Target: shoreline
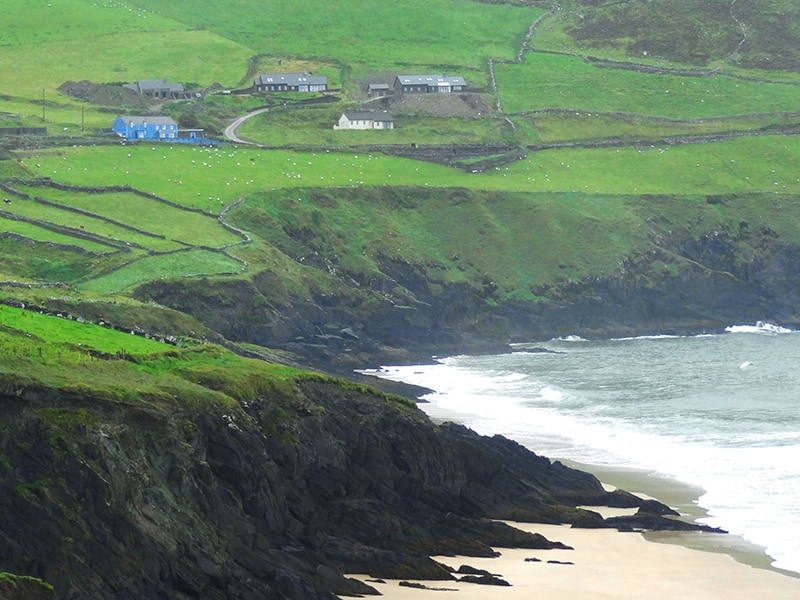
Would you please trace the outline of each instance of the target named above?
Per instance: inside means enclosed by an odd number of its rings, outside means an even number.
[[[696,502],[705,490],[699,487],[660,474],[656,472],[631,468],[625,468],[590,465],[566,459],[557,459],[568,466],[593,474],[605,484],[620,488],[640,496],[652,497],[668,505],[679,512],[684,519],[694,522],[707,515],[707,511]],[[675,544],[699,551],[726,554],[737,562],[747,566],[770,571],[792,578],[800,580],[800,573],[772,566],[773,558],[768,555],[765,548],[736,534],[729,533],[723,534],[705,533],[701,536],[687,535],[681,532],[655,531],[642,534],[649,541],[666,544]]]
[[[501,578],[508,586],[482,585],[452,580],[438,581],[376,580],[363,575],[350,575],[374,587],[388,600],[428,600],[448,597],[460,600],[482,600],[488,597],[499,600],[525,600],[536,597],[568,597],[574,600],[616,599],[685,600],[750,600],[754,598],[800,598],[800,579],[787,577],[773,570],[754,568],[736,561],[728,555],[694,549],[685,545],[656,543],[640,533],[624,533],[607,529],[573,529],[566,525],[550,525],[509,523],[523,530],[540,533],[549,539],[567,543],[573,550],[498,549],[501,555],[494,558],[439,556],[432,558],[456,570],[463,565],[487,571]],[[679,536],[705,535],[701,532],[686,532]]]
[[[640,496],[654,498],[676,510],[684,519],[695,522],[709,513],[696,502],[705,491],[702,487],[683,482],[652,470],[588,464],[566,458],[548,457],[552,461],[559,461],[568,466],[595,475],[603,484],[622,489]],[[676,544],[700,551],[725,554],[741,564],[774,572],[791,578],[800,579],[800,573],[772,566],[773,558],[768,555],[764,547],[749,541],[736,534],[706,534],[702,537],[686,537],[682,532],[647,532],[642,535],[653,543]],[[436,423],[451,421],[463,424],[468,415],[452,411],[424,401],[418,406]],[[536,449],[528,448],[538,454]]]
[[[738,582],[735,589],[721,584],[719,595],[707,588],[706,595],[697,598],[768,597],[783,598],[800,597],[800,573],[772,566],[774,559],[766,553],[766,548],[735,534],[659,532],[635,533],[645,545],[636,548],[635,552],[660,557],[664,555],[677,562],[687,562],[687,566],[666,575],[668,585],[670,578],[683,579],[681,572],[691,568],[689,563],[708,563],[710,568],[725,571],[725,579]],[[529,449],[552,460],[594,475],[603,483],[643,496],[652,497],[670,506],[679,512],[683,520],[694,522],[708,516],[708,511],[699,504],[699,500],[707,491],[701,487],[683,482],[654,470],[589,464],[549,454],[529,445]],[[440,423],[446,421],[467,424],[472,420],[469,411],[461,412],[439,406],[436,402],[429,402],[423,397],[417,399],[419,408],[434,422]],[[746,588],[749,580],[761,580],[766,573],[777,587],[788,586],[792,591],[778,592],[771,596],[752,590],[751,596],[736,596],[737,590]],[[393,380],[392,367],[384,367],[373,372],[361,371],[362,375],[378,380]],[[613,530],[605,530],[618,537],[609,537],[605,542],[614,548],[625,535]],[[432,587],[448,588],[451,582],[426,582]],[[495,597],[493,587],[471,585]],[[649,573],[646,567],[640,577],[664,577],[664,574]],[[685,590],[671,597],[693,598],[692,594]],[[503,573],[504,566],[486,567],[490,571]],[[431,596],[395,596],[394,591],[390,598],[422,598]],[[595,589],[596,597],[627,597],[623,595],[607,596]],[[535,526],[550,539],[565,541],[545,534],[543,527]],[[471,565],[476,561],[464,557],[463,562]],[[629,558],[623,557],[619,560],[627,564]],[[702,581],[702,573],[693,575]],[[448,564],[452,557],[440,561]],[[659,597],[648,594],[639,597]],[[629,557],[636,563],[638,557]],[[500,560],[493,564],[506,564]],[[436,392],[423,388],[428,393]],[[504,556],[509,552],[502,550]],[[625,576],[621,573],[614,576]]]
[[[513,526],[571,546],[571,550],[538,550],[497,547],[498,557],[437,556],[431,557],[455,571],[464,565],[489,572],[507,582],[508,586],[484,585],[453,580],[376,580],[364,574],[346,574],[373,587],[387,600],[436,600],[444,597],[459,600],[525,600],[536,597],[568,597],[574,600],[675,600],[751,600],[755,598],[800,598],[800,574],[772,567],[770,558],[761,547],[733,534],[661,531],[643,532],[620,532],[615,529],[574,529],[567,525],[507,522]],[[561,459],[565,465],[594,474],[609,490],[617,487],[646,498],[655,498],[679,511],[682,517],[694,521],[707,513],[695,502],[704,490],[656,473],[643,470],[588,465]],[[636,510],[586,506],[606,517],[632,513]]]
[[[668,505],[679,512],[684,519],[694,522],[708,515],[707,511],[696,502],[706,492],[703,488],[651,470],[620,466],[608,466],[589,464],[567,458],[544,455],[552,461],[559,461],[568,466],[593,474],[602,482],[642,496],[652,497]],[[665,532],[645,533],[649,540],[659,543],[684,545],[703,551],[727,554],[742,564],[768,570],[793,578],[800,578],[800,573],[772,566],[774,559],[766,553],[766,548],[735,534],[716,534],[717,538],[712,540],[710,534],[705,538],[696,541],[683,539],[680,534]],[[427,400],[423,396],[436,391],[413,384],[406,384],[426,392],[416,399],[419,407],[435,423],[450,421],[465,425],[470,419],[471,414],[454,411]],[[376,380],[393,381],[389,367],[372,373],[361,371],[363,376]],[[529,447],[532,451],[542,455],[538,449]]]

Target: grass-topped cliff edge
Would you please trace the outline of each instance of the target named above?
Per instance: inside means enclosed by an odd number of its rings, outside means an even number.
[[[0,552],[0,585],[63,598],[322,598],[371,592],[340,574],[360,570],[387,577],[452,577],[430,554],[488,555],[492,546],[548,547],[550,542],[486,520],[506,519],[608,525],[576,505],[637,503],[625,494],[609,496],[595,479],[534,455],[506,440],[481,438],[455,425],[432,425],[410,401],[303,367],[342,372],[380,362],[419,360],[436,353],[503,350],[509,342],[570,334],[593,336],[714,330],[736,322],[800,323],[800,181],[795,166],[800,158],[800,73],[795,8],[780,0],[759,3],[655,0],[633,7],[592,0],[481,2],[450,0],[299,2],[192,2],[63,0],[51,3],[9,0],[3,10],[12,26],[0,33],[0,469],[4,526]],[[123,144],[107,131],[117,114],[171,115],[184,128],[204,128],[217,145]],[[446,73],[467,79],[465,93],[369,99],[366,84],[389,83],[399,73]],[[259,72],[300,71],[328,75],[328,94],[254,94],[248,89]],[[182,82],[195,98],[151,103],[122,93],[121,83],[160,78]],[[345,109],[391,110],[398,128],[390,131],[334,131],[332,125]],[[249,144],[227,144],[221,133],[234,119],[264,107],[236,131]]]
[[[502,438],[483,438],[458,425],[433,425],[413,401],[357,384],[238,355],[218,345],[185,335],[154,335],[121,331],[107,323],[91,323],[70,313],[46,314],[27,307],[4,306],[0,311],[0,474],[4,522],[0,558],[6,571],[0,579],[4,597],[83,598],[161,597],[334,599],[337,595],[376,594],[370,586],[345,578],[342,573],[369,572],[378,577],[453,579],[449,570],[429,556],[450,553],[491,557],[494,547],[564,548],[558,541],[523,532],[499,521],[508,519],[598,527],[623,526],[577,506],[594,505],[644,506],[641,499],[620,491],[608,493],[595,477],[554,463]],[[651,514],[653,528],[694,527]]]

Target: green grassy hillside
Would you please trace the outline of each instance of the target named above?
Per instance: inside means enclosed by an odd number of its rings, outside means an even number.
[[[213,284],[258,288],[254,303],[289,303],[322,291],[379,303],[391,295],[411,299],[420,294],[418,282],[398,279],[391,265],[407,265],[440,290],[452,284],[489,292],[484,302],[541,301],[558,296],[557,287],[597,277],[615,277],[625,260],[646,254],[673,232],[698,240],[711,231],[724,231],[748,247],[740,223],[777,233],[782,243],[795,244],[800,236],[795,206],[800,184],[794,168],[800,158],[800,75],[787,48],[797,36],[775,20],[791,17],[793,9],[779,0],[762,3],[761,9],[682,0],[680,10],[659,0],[627,11],[612,3],[571,0],[558,5],[448,0],[368,3],[346,0],[328,4],[276,1],[267,12],[258,1],[189,3],[143,0],[130,4],[66,0],[55,5],[14,0],[5,9],[16,26],[0,34],[0,127],[46,126],[48,137],[0,136],[1,221],[0,280],[39,285],[66,284],[86,294],[136,294],[141,286]],[[256,74],[269,70],[322,72],[330,78],[329,102],[315,103],[319,95],[221,94],[136,108],[106,90],[80,99],[58,91],[63,82],[87,80],[107,87],[146,78],[167,78],[199,91],[216,82],[229,89],[247,88]],[[235,118],[265,105],[271,108],[241,125],[239,135],[264,147],[227,145],[206,147],[151,143],[121,146],[106,131],[117,114],[133,110],[172,115],[182,124],[218,134]],[[364,87],[405,72],[462,74],[470,85],[467,93],[369,100]],[[345,107],[393,110],[396,131],[334,131],[333,124]],[[439,165],[413,151],[439,146]],[[268,290],[258,287],[266,272],[278,282]],[[458,146],[481,147],[487,148],[460,156]]]
[[[143,596],[236,594],[278,581],[273,597],[329,597],[341,567],[388,561],[402,578],[426,569],[409,553],[476,552],[474,522],[458,517],[443,526],[440,507],[504,506],[518,516],[535,495],[462,484],[489,464],[461,429],[428,425],[412,402],[304,370],[310,367],[348,374],[367,365],[420,361],[444,354],[508,350],[508,342],[577,334],[588,337],[723,330],[724,325],[762,320],[800,327],[800,35],[797,4],[786,0],[531,1],[527,0],[271,0],[51,0],[4,0],[0,50],[0,391],[5,399],[0,469],[4,476],[9,570],[57,577],[64,589],[124,590]],[[124,143],[108,130],[118,114],[169,115],[183,128],[205,128],[210,144]],[[367,96],[367,85],[405,73],[464,75],[469,86],[458,94]],[[270,71],[324,73],[331,84],[327,93],[253,93],[253,77]],[[398,127],[391,131],[340,131],[332,126],[346,109],[391,111]],[[122,87],[123,82],[163,78],[184,84],[190,99],[147,100]],[[492,454],[515,481],[530,469],[504,441],[492,440]],[[433,510],[423,519],[399,515],[398,504],[425,510],[425,494]],[[224,138],[227,126],[259,109],[236,130],[243,143]],[[547,519],[579,501],[570,492]],[[408,471],[421,447],[430,460]],[[463,529],[464,544],[450,537],[450,528]],[[384,531],[375,549],[361,543]],[[423,431],[448,431],[445,443]],[[0,575],[0,584],[16,585],[18,577]]]

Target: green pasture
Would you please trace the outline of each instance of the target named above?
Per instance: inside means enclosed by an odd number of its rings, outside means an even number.
[[[123,403],[150,404],[154,401],[210,403],[234,407],[239,406],[234,399],[199,382],[193,374],[201,371],[207,362],[214,364],[226,351],[214,346],[193,346],[177,349],[172,345],[108,328],[6,306],[0,306],[0,377],[7,389],[21,389],[42,385],[96,399]],[[251,361],[245,361],[264,378],[275,368],[262,362],[260,368]],[[112,360],[91,356],[90,351],[127,358],[132,360]],[[47,415],[63,422],[64,418],[76,418],[53,410]],[[247,383],[247,378],[240,367],[236,374],[240,388]],[[277,376],[286,377],[278,367]],[[235,363],[237,359],[231,354],[230,362]],[[232,380],[227,387],[234,389]]]
[[[91,349],[99,352],[114,353],[124,349],[128,354],[146,354],[168,350],[170,346],[151,339],[61,317],[41,314],[33,311],[0,304],[0,330],[7,335],[12,335],[18,338],[29,338],[28,344],[16,343],[21,347],[30,345],[45,346],[54,346],[84,353]],[[14,343],[7,338],[3,341],[8,351],[8,345]]]
[[[186,30],[186,26],[178,21],[161,17],[153,12],[147,11],[112,0],[63,0],[56,2],[49,2],[26,0],[4,0],[3,9],[6,22],[14,26],[4,27],[0,33],[0,46],[30,45],[69,40],[80,40],[123,33],[144,33],[148,32]]]
[[[64,246],[74,246],[79,247],[88,252],[100,254],[117,251],[114,247],[100,243],[63,234],[57,233],[51,230],[40,227],[34,224],[9,218],[4,218],[0,223],[3,232],[13,234],[33,241]]]
[[[498,88],[506,113],[512,113],[559,108],[580,111],[614,112],[675,118],[701,118],[781,112],[794,112],[800,104],[800,86],[792,84],[756,82],[723,75],[700,77],[649,74],[615,68],[601,68],[587,64],[581,57],[541,53],[526,54],[524,62],[519,65],[499,64],[494,67]]]
[[[145,331],[158,340],[168,338],[184,346],[191,343],[187,341],[207,336],[211,332],[193,317],[151,302],[141,302],[124,295],[106,294],[97,294],[86,291],[80,291],[70,286],[46,287],[22,287],[8,286],[0,284],[0,304],[22,305],[33,310],[53,314],[71,315],[71,319],[92,323],[112,323],[114,327],[124,332],[132,330],[141,332]]]
[[[534,131],[537,136],[533,143],[571,141],[605,140],[611,138],[636,142],[649,139],[653,140],[678,136],[721,134],[735,132],[757,132],[761,130],[770,130],[777,133],[783,128],[797,128],[800,123],[800,114],[762,117],[734,117],[704,120],[680,120],[616,115],[586,111],[547,111],[535,113],[518,114],[512,118],[519,128]]]
[[[113,220],[153,235],[164,237],[165,248],[153,247],[154,250],[173,250],[188,246],[221,247],[241,241],[240,237],[220,226],[216,217],[188,210],[184,210],[157,200],[129,192],[86,193],[42,187],[20,185],[16,188],[32,196],[38,196],[57,204],[82,210],[98,216]],[[157,242],[149,241],[147,245],[153,245]],[[14,208],[16,202],[9,206]],[[27,201],[19,200],[23,204]]]
[[[38,151],[27,155],[23,162],[33,175],[49,177],[60,182],[89,187],[96,186],[131,185],[146,193],[151,193],[190,208],[197,208],[212,214],[219,214],[226,206],[257,185],[269,185],[263,177],[265,158],[272,159],[272,154],[237,149],[232,146],[204,147],[156,142],[151,144],[86,148],[64,148],[55,153]]]
[[[100,293],[124,293],[144,283],[160,279],[171,279],[190,276],[209,276],[238,273],[244,264],[223,253],[199,249],[193,249],[169,254],[143,257],[107,274],[91,278],[77,285],[79,289]]]
[[[187,84],[209,85],[216,81],[224,85],[234,85],[246,74],[246,63],[251,54],[249,49],[206,31],[171,31],[136,34],[123,33],[108,37],[92,37],[78,41],[48,42],[27,47],[16,46],[2,49],[0,66],[4,67],[16,64],[30,64],[47,65],[32,71],[13,70],[3,84],[13,91],[21,91],[33,98],[40,98],[42,88],[54,89],[67,80],[79,81],[85,78],[97,83],[110,82],[129,82],[141,79],[165,78]]]
[[[741,137],[721,142],[675,146],[629,147],[592,149],[568,148],[528,153],[528,158],[478,175],[439,165],[363,152],[297,152],[221,147],[214,149],[149,145],[128,147],[66,148],[58,155],[36,155],[26,158],[23,164],[36,174],[46,175],[66,184],[104,186],[140,182],[143,190],[185,205],[220,211],[229,204],[256,191],[285,188],[387,185],[430,187],[462,187],[474,189],[512,191],[574,191],[608,194],[706,194],[760,191],[797,192],[800,187],[795,167],[800,161],[800,140],[795,136]]]
[[[77,213],[29,200],[17,198],[5,209],[9,212],[58,227],[64,227],[97,235],[109,240],[109,243],[122,241],[142,247],[151,251],[159,251],[164,252],[183,248],[186,246],[173,240],[134,231],[115,223],[104,220],[97,217]],[[123,214],[118,215],[124,219]],[[81,239],[76,236],[76,240]]]
[[[321,377],[298,369],[240,357],[216,345],[196,342],[182,338],[178,346],[103,326],[0,304],[0,378],[5,388],[11,390],[46,386],[94,399],[126,404],[146,405],[150,410],[166,410],[178,403],[197,405],[210,404],[236,410],[241,400],[250,400],[269,394],[291,397],[296,394],[298,380],[302,378]],[[42,409],[41,416],[59,426],[87,425],[92,417],[83,410]]]
[[[236,132],[243,139],[266,145],[350,146],[374,144],[406,144],[434,140],[438,144],[461,144],[515,141],[516,135],[507,122],[500,118],[444,118],[408,115],[394,113],[394,130],[334,130],[333,126],[338,120],[345,108],[341,106],[326,106],[318,108],[297,108],[277,109],[262,113],[246,121]]]
[[[251,50],[206,31],[158,31],[138,33],[125,33],[24,45],[0,46],[0,72],[4,73],[0,86],[0,110],[17,115],[22,126],[42,126],[42,100],[46,103],[44,114],[49,133],[63,133],[65,126],[68,132],[79,134],[82,125],[88,128],[109,129],[116,115],[101,112],[93,105],[75,100],[57,92],[57,88],[66,81],[88,80],[97,83],[123,83],[146,79],[166,78],[172,81],[205,86],[218,82],[225,86],[236,86],[245,77]]]
[[[260,189],[307,187],[312,184],[326,187],[389,184],[425,186],[450,181],[455,185],[463,185],[470,181],[466,175],[443,166],[391,157],[376,153],[319,151],[313,152],[272,151],[221,145],[213,148],[156,143],[132,146],[113,146],[89,148],[64,148],[57,154],[33,153],[23,160],[24,164],[35,176],[48,176],[60,182],[86,186],[135,184],[137,188],[189,207],[218,212],[236,200]]]
[[[630,147],[599,149],[570,148],[530,153],[526,159],[504,167],[487,177],[515,182],[520,187],[548,191],[578,191],[603,194],[724,194],[760,191],[775,193],[797,193],[800,189],[800,178],[795,166],[800,159],[800,141],[796,137],[764,136],[729,140],[720,142],[677,146],[654,145],[646,147]]]
[[[240,0],[232,11],[230,3],[223,0],[206,1],[200,6],[192,0],[176,0],[166,3],[159,0],[139,0],[138,4],[165,17],[181,21],[191,28],[205,29],[250,48],[257,54],[268,54],[276,57],[319,58],[345,64],[406,64],[410,71],[446,70],[453,73],[460,67],[484,68],[489,57],[512,59],[530,23],[542,13],[543,9],[455,0],[429,0],[422,5],[412,0],[363,4],[361,0],[338,0],[334,2],[319,2],[315,0],[274,0],[267,11],[259,0]]]

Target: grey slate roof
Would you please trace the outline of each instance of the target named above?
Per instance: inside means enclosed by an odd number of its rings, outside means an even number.
[[[371,111],[344,111],[344,115],[350,121],[360,120],[369,121],[389,122],[393,122],[394,120],[393,116],[387,112]]]
[[[265,85],[284,84],[292,86],[303,85],[327,85],[327,76],[321,75],[311,75],[303,73],[275,73],[273,74],[261,74],[255,81],[255,85]]]
[[[146,93],[156,91],[167,91],[171,93],[184,93],[184,88],[182,83],[170,83],[165,79],[158,80],[142,80],[135,83],[125,84],[122,86],[140,93]]]
[[[171,117],[161,116],[119,116],[125,123],[132,123],[135,125],[151,124],[156,125],[173,125],[177,126],[177,124]]]
[[[434,86],[442,84],[453,86],[467,86],[464,78],[460,76],[448,76],[441,74],[431,74],[429,75],[398,75],[397,77],[402,85],[425,85]]]

